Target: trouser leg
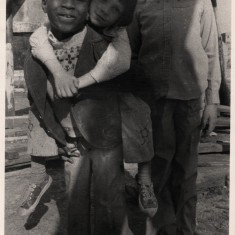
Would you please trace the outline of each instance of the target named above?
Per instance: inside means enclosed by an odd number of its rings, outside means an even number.
[[[94,228],[94,235],[115,235],[126,234],[124,235],[132,234],[128,227],[127,221],[125,221],[126,215],[125,195],[124,186],[124,175],[122,145],[120,145],[110,150],[94,150],[92,154],[93,181],[94,183],[94,205],[95,209]],[[126,233],[122,233],[123,229],[125,229]]]
[[[124,173],[122,153],[122,145],[110,150],[92,149],[84,152],[81,150],[81,157],[77,158],[73,158],[74,163],[65,162],[65,177],[67,189],[68,201],[68,235],[90,235],[90,192],[91,168],[93,175],[94,201],[94,235],[130,235],[134,234],[130,230],[128,224],[125,201],[124,180]]]
[[[199,139],[200,131],[201,109],[202,107],[200,99],[196,100],[190,101],[183,101],[165,100],[160,102],[156,102],[156,109],[158,113],[154,127],[155,137],[155,146],[156,156],[153,162],[153,176],[155,180],[155,186],[158,191],[159,206],[159,210],[154,221],[155,225],[160,227],[158,234],[164,235],[185,234],[193,234],[195,227],[196,199],[196,186],[197,164],[197,150]]]
[[[198,146],[200,138],[200,129],[202,109],[202,103],[200,99],[197,99],[189,101],[181,102],[175,114],[176,143],[177,148],[172,166],[172,178],[171,182],[172,196],[174,200],[175,208],[176,212],[177,234],[180,235],[193,235],[195,231],[196,223],[196,206],[197,200],[196,183],[197,175],[198,153]]]
[[[159,234],[175,234],[176,228],[176,222],[174,206],[171,194],[170,185],[171,163],[174,156],[176,143],[175,138],[175,131],[173,119],[174,117],[174,102],[168,101],[164,99],[155,102],[155,106],[152,113],[153,115],[152,119],[153,121],[153,132],[154,140],[155,156],[152,161],[152,178],[159,205],[158,211],[155,217],[152,220],[153,226],[157,231],[164,226],[164,233]]]
[[[91,177],[90,160],[88,156],[81,151],[81,156],[73,158],[74,163],[65,162],[65,179],[67,194],[68,203],[67,214],[67,229],[68,235],[90,235],[90,185]]]
[[[46,158],[44,157],[35,156],[31,156],[31,180],[30,178],[31,183],[39,184],[45,180],[47,175],[46,170]]]

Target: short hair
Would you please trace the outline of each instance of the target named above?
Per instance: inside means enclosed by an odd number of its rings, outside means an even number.
[[[117,26],[124,27],[124,26],[128,26],[132,21],[133,16],[135,8],[137,1],[138,0],[119,0],[123,6],[124,10],[120,17],[120,18],[117,23]]]

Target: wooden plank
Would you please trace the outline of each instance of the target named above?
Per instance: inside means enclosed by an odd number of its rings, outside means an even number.
[[[226,134],[230,134],[230,129],[226,129],[218,127],[216,127],[214,131],[217,133]]]
[[[17,77],[24,77],[24,70],[14,70],[14,75],[15,79]]]
[[[217,141],[217,143],[222,145],[223,147],[223,152],[230,152],[230,142],[228,141]]]
[[[218,105],[218,112],[223,113],[229,113],[230,115],[230,106],[222,105]]]
[[[29,162],[30,162],[30,156],[27,152],[27,142],[20,142],[12,143],[6,142],[5,149],[5,167],[12,166],[20,164],[25,164]]]
[[[25,92],[25,89],[23,88],[15,88],[14,90],[14,94],[15,100],[16,98],[20,98],[29,99],[27,98],[28,94],[29,93]]]
[[[12,165],[6,165],[5,168],[5,172],[8,172],[17,170],[29,167],[31,166],[31,162],[29,159],[29,161],[21,163],[20,162]]]
[[[11,137],[6,137],[5,140],[5,144],[9,144],[22,143],[27,143],[28,141],[28,137],[26,136],[15,136]]]
[[[25,127],[23,128],[27,127],[28,123],[28,115],[23,115],[23,116],[7,117],[5,119],[5,128],[8,129],[13,129],[19,127]]]
[[[28,115],[30,108],[30,104],[27,96],[28,96],[27,92],[20,90],[20,91],[18,90],[23,88],[16,88],[14,94],[16,95],[14,96],[15,102],[15,115],[17,116]]]
[[[24,77],[24,71],[22,70],[15,70],[14,73],[14,88],[17,89],[24,89],[24,91],[27,91],[27,88]]]
[[[229,146],[231,146],[227,143],[219,142],[215,143],[200,143],[199,146],[199,154],[210,153],[225,153],[229,152]]]
[[[219,117],[216,122],[216,127],[218,127],[223,128],[221,127],[226,128],[230,128],[230,118],[224,117]]]
[[[6,139],[8,137],[16,137],[23,136],[27,136],[28,131],[26,127],[25,129],[22,128],[15,128],[13,129],[6,129],[5,131],[5,135]]]
[[[28,114],[30,106],[28,98],[28,92],[24,77],[24,71],[22,70],[15,70],[14,73],[14,92],[15,110],[15,115],[24,115]]]
[[[30,167],[31,165],[31,156],[26,153],[22,153],[22,155],[17,159],[12,160],[10,161],[6,161],[5,168],[5,170],[6,172],[16,170],[16,169]],[[53,156],[51,157],[47,157],[46,162],[47,160],[47,164],[56,164],[58,166],[60,163],[61,165],[60,157],[58,156]],[[59,163],[58,165],[58,161],[59,159]]]
[[[27,150],[27,146],[28,146],[27,142],[18,142],[17,144],[17,142],[13,144],[7,143],[5,145],[5,152],[16,152],[20,153],[28,151]]]
[[[15,115],[19,116],[20,115],[27,115],[29,111],[29,106],[30,108],[28,97],[28,92],[24,77],[24,71],[22,70],[15,70],[14,73],[14,92],[15,110]]]
[[[31,159],[30,155],[25,152],[22,153],[14,156],[12,155],[14,154],[9,155],[11,154],[6,154],[5,168],[7,169],[7,168],[15,166],[14,167],[21,165],[25,165],[26,163],[29,167],[31,163]]]
[[[42,23],[37,22],[32,23],[28,22],[13,22],[13,32],[16,33],[31,33],[35,31],[36,29],[42,25]]]
[[[220,116],[225,117],[230,117],[230,111],[229,112],[227,108],[226,107],[228,106],[225,106],[225,109],[224,107],[220,108],[222,109],[218,108],[217,113],[217,117],[222,117]],[[229,109],[230,110],[230,106]]]
[[[213,143],[200,143],[199,146],[199,153],[212,153],[210,152],[217,153],[221,153],[223,149],[222,145],[221,144]]]

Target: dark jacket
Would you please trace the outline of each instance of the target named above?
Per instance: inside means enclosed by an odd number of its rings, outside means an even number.
[[[81,134],[90,145],[97,148],[112,148],[121,142],[121,121],[117,94],[113,82],[104,82],[106,83],[96,84],[80,90],[77,96],[73,98],[73,102],[71,110],[72,116]],[[66,144],[65,137],[65,133],[59,122],[57,121],[53,111],[51,103],[46,94],[47,88],[47,84],[48,70],[37,60],[33,58],[30,52],[27,53],[25,64],[25,78],[29,93],[29,97],[32,111],[36,116],[47,133],[56,140],[58,144],[62,146]],[[104,40],[100,35],[89,27],[85,37],[83,45],[80,52],[75,70],[75,76],[78,77],[90,71],[96,64],[98,60],[106,49],[109,42]]]

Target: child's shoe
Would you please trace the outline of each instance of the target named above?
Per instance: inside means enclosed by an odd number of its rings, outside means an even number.
[[[52,178],[48,175],[47,175],[45,180],[42,182],[38,184],[31,184],[26,194],[26,199],[18,209],[18,214],[21,216],[25,216],[31,214],[35,209],[38,204],[39,204],[40,200],[44,194],[50,186],[52,182]]]
[[[142,184],[140,183],[138,187],[139,191],[139,204],[140,210],[146,214],[147,214],[148,217],[153,217],[156,213],[158,209],[158,203],[155,194],[154,195],[153,185],[152,183],[148,185],[146,184]]]

